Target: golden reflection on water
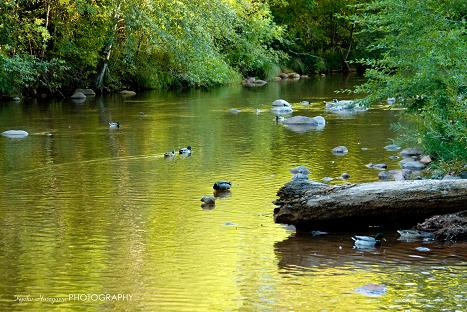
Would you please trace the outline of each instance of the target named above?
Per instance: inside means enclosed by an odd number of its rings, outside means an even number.
[[[334,97],[333,90],[350,86],[354,81],[328,78],[287,84],[271,84],[263,89],[246,90],[236,86],[206,91],[198,90],[177,94],[146,93],[124,101],[120,96],[90,99],[80,105],[69,102],[6,104],[0,107],[0,130],[23,129],[33,134],[23,141],[0,138],[0,233],[1,237],[0,272],[0,309],[8,311],[75,311],[126,310],[171,311],[352,311],[446,308],[462,310],[465,300],[465,245],[429,245],[433,252],[422,254],[413,251],[419,245],[398,242],[395,236],[390,236],[388,246],[373,252],[360,252],[352,249],[351,233],[319,238],[297,236],[271,220],[276,190],[290,178],[289,169],[302,163],[312,170],[311,178],[337,177],[345,171],[351,175],[350,182],[376,181],[378,171],[364,167],[367,163],[387,162],[390,168],[398,168],[398,163],[387,158],[393,154],[382,149],[393,135],[389,127],[397,112],[378,109],[352,116],[341,116],[325,113],[322,104],[307,106],[294,104],[294,115],[323,115],[327,121],[325,130],[297,133],[276,124],[268,110],[273,99],[282,98],[294,103],[307,100],[317,103]],[[95,302],[73,301],[52,304],[38,301],[18,303],[14,295],[61,297],[68,298],[69,294],[102,294],[132,294],[132,300]],[[217,200],[216,207],[210,211],[201,209],[200,196],[212,193],[212,184],[223,178],[233,182],[231,196]],[[368,297],[354,292],[355,288],[370,283],[386,285],[387,293],[378,297]],[[188,145],[193,147],[192,157],[165,160],[162,153]],[[330,150],[337,145],[347,145],[350,153],[341,157],[332,155]],[[119,120],[122,126],[119,130],[107,129],[108,120]],[[242,110],[237,115],[227,111],[234,107]],[[257,116],[256,107],[265,110]]]

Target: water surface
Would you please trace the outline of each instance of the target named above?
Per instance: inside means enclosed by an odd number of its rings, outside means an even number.
[[[32,134],[24,140],[0,139],[0,311],[101,311],[105,310],[178,311],[289,311],[464,310],[466,297],[465,275],[466,245],[399,241],[394,233],[387,233],[388,243],[377,250],[361,251],[352,248],[351,235],[372,233],[343,233],[320,237],[300,236],[281,225],[273,224],[272,213],[276,191],[291,178],[290,168],[303,164],[312,170],[311,178],[337,177],[346,172],[351,175],[350,182],[377,181],[378,170],[366,168],[364,164],[385,162],[392,168],[398,168],[397,160],[388,159],[393,153],[383,149],[394,136],[390,126],[397,118],[397,111],[379,107],[358,115],[345,116],[326,113],[322,101],[336,97],[334,90],[351,87],[359,78],[335,76],[296,82],[269,83],[265,88],[250,89],[234,86],[205,90],[166,93],[150,92],[127,98],[119,96],[89,98],[83,103],[68,101],[39,101],[0,104],[0,130],[23,129]],[[269,110],[271,102],[279,97],[294,103],[295,115],[324,116],[328,122],[323,130],[298,133],[276,123]],[[53,304],[41,301],[19,302],[15,296],[69,298],[69,294],[108,294],[132,294],[131,301],[91,301],[69,300]],[[218,200],[215,209],[201,210],[200,196],[212,193],[212,184],[222,178],[233,182],[231,195]],[[388,291],[379,296],[366,296],[354,290],[368,284],[384,285]],[[165,159],[162,153],[189,145],[193,147],[192,157]],[[343,144],[350,150],[346,156],[333,156],[330,149]],[[120,121],[121,129],[108,129],[108,120]],[[422,253],[414,249],[420,246],[430,247],[431,251]],[[309,107],[298,103],[303,100],[313,102]],[[230,108],[239,108],[240,114],[229,113]]]

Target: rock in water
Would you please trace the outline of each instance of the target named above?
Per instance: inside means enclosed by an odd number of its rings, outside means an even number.
[[[75,92],[75,94],[79,92],[85,95],[86,96],[94,96],[97,94],[91,89],[76,89]]]
[[[3,132],[2,131],[1,135],[10,138],[24,138],[28,136],[29,134],[29,133],[23,130],[8,130]]]
[[[391,144],[384,147],[384,149],[388,151],[396,151],[400,149],[401,147],[397,145],[393,144]]]
[[[400,155],[404,157],[418,156],[422,155],[423,151],[418,148],[406,148],[400,152]]]
[[[81,92],[75,92],[71,97],[71,99],[79,100],[82,99],[86,99],[86,95]]]
[[[338,146],[332,149],[332,153],[335,155],[344,155],[348,153],[348,151],[347,147],[343,146]]]
[[[310,170],[306,167],[302,165],[299,166],[291,169],[290,172],[293,174],[297,174],[299,173],[308,175],[310,172]]]
[[[122,90],[120,93],[121,95],[126,96],[132,96],[136,95],[136,92],[128,90]]]

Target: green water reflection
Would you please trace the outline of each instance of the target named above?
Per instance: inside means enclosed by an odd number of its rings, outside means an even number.
[[[336,76],[289,83],[272,83],[261,89],[244,89],[237,86],[177,93],[145,93],[128,99],[118,96],[90,99],[81,104],[65,101],[49,101],[18,104],[8,103],[0,105],[0,130],[23,129],[32,134],[24,140],[13,140],[0,137],[0,274],[0,311],[100,311],[104,310],[191,311],[321,311],[465,309],[465,245],[430,245],[432,252],[423,255],[414,251],[415,245],[397,242],[395,235],[382,250],[365,254],[352,249],[351,233],[323,238],[299,237],[272,221],[273,199],[278,188],[290,179],[289,169],[302,163],[312,170],[311,178],[336,177],[348,171],[351,182],[376,181],[378,171],[364,167],[368,163],[386,162],[391,169],[399,166],[383,148],[393,136],[389,126],[397,117],[397,112],[380,108],[352,116],[340,116],[323,112],[322,100],[335,97],[333,90],[352,86],[357,78]],[[325,130],[297,133],[275,123],[269,110],[271,101],[281,97],[294,103],[295,115],[324,116],[327,121]],[[108,294],[132,294],[132,301],[91,301],[69,300],[53,304],[39,300],[19,303],[15,296],[70,298],[70,294]],[[213,181],[229,179],[233,184],[231,196],[219,200],[213,210],[201,210],[199,198],[204,194],[211,194]],[[384,284],[389,290],[382,297],[369,297],[355,293],[353,289],[369,283]],[[162,153],[188,145],[193,147],[192,157],[165,160]],[[346,145],[350,152],[344,157],[333,156],[329,150],[338,145]],[[108,129],[108,120],[119,120],[122,126],[119,130]],[[302,99],[314,102],[309,107],[298,104]],[[230,108],[241,109],[239,114],[229,113]],[[265,112],[256,115],[257,107]]]

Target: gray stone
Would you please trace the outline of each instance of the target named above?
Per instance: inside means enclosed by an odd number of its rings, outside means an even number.
[[[330,177],[324,177],[322,180],[322,181],[327,183],[328,182],[335,180],[334,179]]]
[[[381,171],[380,173],[379,171],[378,178],[381,180],[393,180],[394,178],[394,176],[387,171]]]
[[[344,180],[346,180],[350,178],[350,174],[346,173],[343,173],[340,178]]]
[[[432,160],[430,156],[428,155],[424,155],[420,158],[420,162],[426,165],[432,162]]]
[[[303,174],[307,174],[307,176],[310,172],[310,170],[306,167],[302,165],[299,166],[291,169],[290,171],[292,174],[296,174],[300,173]]]
[[[423,151],[421,149],[417,148],[406,148],[400,152],[400,155],[404,157],[418,156],[422,155]]]
[[[75,92],[71,97],[71,99],[74,99],[78,100],[82,99],[86,99],[86,95],[81,92]]]
[[[405,169],[414,170],[421,170],[425,168],[425,164],[422,163],[418,161],[414,160],[406,161],[404,160],[400,162],[401,168]]]
[[[291,107],[291,104],[288,102],[282,99],[280,99],[273,101],[272,104],[273,107]]]
[[[136,92],[128,90],[122,90],[120,93],[121,95],[126,96],[132,96],[136,95]]]
[[[387,168],[387,164],[383,163],[376,164],[370,163],[365,166],[368,168],[382,170],[386,169]]]
[[[23,130],[8,130],[1,133],[1,135],[5,137],[11,138],[15,138],[19,139],[20,138],[24,138],[28,136],[29,134],[29,133]]]
[[[347,147],[343,146],[338,146],[332,149],[332,153],[336,155],[344,155],[348,153],[348,151]]]
[[[325,125],[325,119],[321,116],[317,116],[312,118],[304,116],[294,116],[284,120],[283,123],[287,125],[310,125],[314,126]]]
[[[80,92],[87,96],[94,96],[97,94],[91,89],[77,89],[76,88],[75,93]]]

